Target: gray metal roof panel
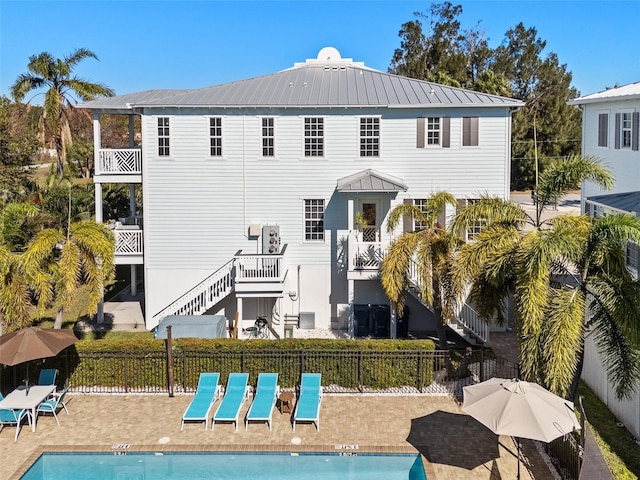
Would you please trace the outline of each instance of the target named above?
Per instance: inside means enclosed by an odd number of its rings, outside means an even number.
[[[586,200],[600,204],[619,210],[636,214],[636,216],[640,216],[640,191],[635,191],[631,192],[627,192],[610,194],[588,197]]]
[[[611,88],[574,99],[567,102],[570,105],[578,105],[590,103],[597,103],[611,101],[615,101],[635,99],[640,99],[640,82],[633,83],[618,87]]]
[[[401,179],[372,169],[368,169],[342,178],[337,181],[337,191],[342,192],[393,192],[406,191],[408,188]]]
[[[402,77],[381,72],[354,64],[336,66],[306,64],[269,75],[193,90],[156,90],[100,99],[84,103],[80,107],[100,109],[134,107],[208,107],[212,106],[229,107],[324,107],[351,106],[356,107],[379,106],[397,107],[464,106],[491,106],[518,107],[523,105],[522,101],[437,84],[430,82]]]

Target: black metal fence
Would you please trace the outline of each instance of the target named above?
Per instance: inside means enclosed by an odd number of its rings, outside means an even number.
[[[324,391],[332,393],[413,392],[449,394],[459,402],[463,401],[463,387],[494,377],[519,378],[519,365],[490,355],[485,350],[443,351],[416,350],[406,351],[385,350],[381,351],[357,350],[248,350],[173,351],[174,392],[194,392],[201,372],[220,372],[223,384],[229,373],[242,371],[250,374],[250,384],[255,384],[259,372],[279,372],[279,385],[284,388],[295,388],[302,372],[317,372],[322,374]],[[169,393],[167,352],[163,350],[151,351],[78,351],[71,347],[56,357],[46,359],[41,365],[31,365],[30,371],[24,364],[13,367],[0,367],[0,389],[4,394],[16,387],[28,375],[31,382],[36,382],[39,368],[55,368],[59,369],[58,386],[69,384],[71,392],[86,393]],[[584,443],[582,432],[559,438],[547,446],[547,451],[563,479],[578,480]]]

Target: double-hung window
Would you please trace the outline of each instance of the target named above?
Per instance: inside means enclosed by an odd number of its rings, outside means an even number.
[[[262,125],[262,157],[275,157],[275,142],[274,121],[274,117],[265,117],[261,119]]]
[[[435,147],[450,148],[450,117],[422,117],[417,119],[417,148],[428,148]]]
[[[324,241],[324,221],[325,203],[324,199],[304,199],[304,235],[305,241]]]
[[[599,147],[608,147],[608,131],[609,113],[598,113],[598,136],[597,138]]]
[[[157,119],[158,143],[158,156],[170,156],[170,141],[169,134],[170,130],[169,123],[169,117],[160,117]]]
[[[414,199],[413,201],[415,206],[423,213],[428,213],[428,199]],[[420,231],[430,227],[429,225],[414,219],[414,231]]]
[[[324,157],[324,119],[319,117],[308,117],[304,119],[304,157]]]
[[[364,118],[360,118],[360,157],[379,157],[380,129],[380,118],[374,117],[366,117]]]
[[[615,149],[630,149],[635,151],[639,151],[639,132],[640,116],[639,112],[623,111],[615,114],[615,143],[614,145]]]
[[[473,240],[480,232],[486,224],[486,219],[478,219],[471,224],[467,226],[466,236],[466,240],[469,241]],[[463,209],[470,205],[473,205],[478,200],[474,199],[459,199],[458,202],[458,207]]]
[[[631,148],[632,128],[632,114],[629,112],[625,112],[621,114],[621,148]]]
[[[210,120],[210,155],[213,157],[222,157],[222,117],[211,117]]]

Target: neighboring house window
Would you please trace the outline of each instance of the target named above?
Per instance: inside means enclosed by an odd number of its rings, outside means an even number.
[[[463,146],[478,146],[478,117],[463,117]]]
[[[324,217],[325,203],[324,199],[306,199],[304,202],[304,209],[305,241],[324,241]]]
[[[598,147],[608,147],[608,123],[609,117],[608,113],[599,113],[598,118]]]
[[[638,152],[639,146],[638,136],[639,130],[639,120],[640,116],[639,112],[621,112],[615,114],[615,149],[631,149]]]
[[[380,124],[380,119],[372,117],[360,118],[360,157],[379,157]]]
[[[304,153],[305,157],[322,157],[324,154],[324,119],[316,117],[304,118]]]
[[[169,117],[160,117],[157,119],[158,133],[158,156],[170,156],[169,130]]]
[[[218,117],[211,117],[210,120],[210,155],[213,157],[222,157],[222,118]]]
[[[274,133],[274,117],[266,117],[262,119],[262,157],[274,157],[275,154],[274,149],[274,142],[275,138]]]
[[[629,270],[637,277],[640,257],[639,254],[639,245],[632,241],[628,241],[625,246],[626,254],[626,264]]]
[[[445,148],[450,148],[450,118],[446,117],[428,117],[426,118],[417,118],[417,148],[435,147],[439,146]]]

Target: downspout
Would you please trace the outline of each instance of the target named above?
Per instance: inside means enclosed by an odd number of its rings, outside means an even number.
[[[245,115],[242,115],[242,171],[243,193],[243,235],[248,239],[247,214],[246,184],[246,161],[245,128]]]

